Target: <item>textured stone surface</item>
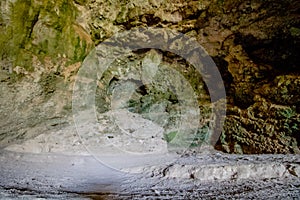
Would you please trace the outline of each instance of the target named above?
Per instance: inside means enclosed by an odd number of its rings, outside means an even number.
[[[196,38],[213,58],[222,74],[227,91],[228,109],[224,130],[216,148],[223,151],[233,153],[299,153],[300,136],[299,67],[299,2],[294,0],[281,1],[277,0],[251,1],[229,0],[200,1],[138,0],[123,1],[111,0],[66,0],[54,1],[32,0],[20,0],[14,1],[6,0],[0,2],[1,13],[0,18],[0,54],[1,58],[0,87],[0,113],[2,117],[0,121],[0,145],[3,146],[32,137],[48,130],[53,130],[70,123],[71,107],[71,96],[74,77],[82,61],[91,48],[118,32],[136,27],[168,27]],[[186,71],[185,77],[189,80],[196,93],[201,97],[199,103],[202,113],[209,115],[211,107],[204,83],[199,75],[195,75],[194,70],[181,59],[169,53],[163,52],[159,55],[147,55],[140,52],[135,54],[130,62],[125,59],[127,63],[142,63],[143,73],[143,82],[148,82],[153,75],[160,59],[174,66],[177,71],[182,72]],[[107,110],[107,99],[100,94],[99,103],[101,112]],[[210,119],[204,116],[201,125],[203,131]],[[163,109],[165,102],[161,101],[152,109]],[[154,61],[155,65],[145,64],[149,57]],[[105,84],[109,84],[113,77],[108,75]],[[122,66],[114,65],[119,70]],[[122,79],[113,79],[117,82]]]
[[[34,199],[39,198],[62,199],[219,199],[217,198],[230,199],[234,198],[241,199],[299,199],[299,190],[300,179],[294,175],[292,171],[288,171],[285,169],[294,169],[289,166],[299,167],[299,156],[291,155],[260,155],[256,156],[246,155],[225,155],[215,154],[186,157],[179,159],[173,167],[178,168],[180,173],[176,173],[176,177],[168,177],[168,169],[172,170],[172,167],[165,165],[159,166],[155,166],[151,169],[144,168],[146,173],[140,174],[126,174],[107,168],[90,156],[77,156],[50,154],[26,154],[1,151],[0,156],[1,165],[0,172],[1,176],[0,183],[0,194],[2,199]],[[215,174],[206,173],[198,179],[192,176],[185,178],[182,173],[184,171],[190,176],[190,172],[184,170],[193,164],[201,168],[195,170],[207,172],[220,171],[219,175]],[[227,171],[219,170],[225,167],[235,169],[244,167],[249,170],[236,173],[237,176],[230,177],[221,175],[232,174],[232,171]],[[243,177],[238,177],[242,174],[247,175]],[[122,163],[124,159],[117,160]],[[251,177],[261,175],[253,179]],[[284,170],[288,172],[283,174]]]

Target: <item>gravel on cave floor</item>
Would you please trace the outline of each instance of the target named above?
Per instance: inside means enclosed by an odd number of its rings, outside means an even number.
[[[286,167],[286,173],[270,178],[265,178],[259,177],[246,179],[240,178],[235,178],[219,180],[199,180],[195,177],[185,178],[181,177],[180,168],[178,168],[177,178],[168,177],[163,171],[169,167],[162,162],[160,166],[144,167],[139,168],[144,173],[126,173],[106,167],[91,156],[54,154],[41,154],[19,153],[1,150],[0,153],[0,199],[7,199],[115,199],[300,199],[300,178],[294,173],[288,170],[291,166],[295,166],[299,167],[300,159],[299,155],[231,155],[219,153],[192,155],[186,155],[173,162],[172,166],[212,166],[234,166],[251,163],[252,169],[262,163],[274,163],[281,164]],[[209,178],[209,173],[205,175]]]

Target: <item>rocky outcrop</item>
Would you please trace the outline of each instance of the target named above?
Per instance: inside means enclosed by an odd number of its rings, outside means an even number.
[[[170,28],[196,38],[214,60],[223,78],[227,94],[227,116],[223,132],[216,146],[220,150],[232,153],[299,153],[300,95],[300,76],[298,66],[299,39],[300,35],[299,22],[299,2],[294,0],[281,1],[277,0],[258,1],[222,0],[207,1],[135,0],[126,1],[108,0],[63,0],[55,1],[33,0],[0,1],[1,12],[0,19],[0,51],[1,61],[0,86],[1,94],[0,113],[2,117],[0,121],[0,145],[4,146],[61,127],[71,123],[71,104],[72,88],[75,76],[83,60],[91,49],[116,33],[136,27],[155,27]],[[151,57],[151,62],[165,62],[181,73],[185,73],[185,77],[200,97],[198,101],[202,115],[201,126],[194,147],[205,139],[205,134],[208,130],[211,108],[207,89],[200,75],[180,57],[166,52],[158,52],[159,57]],[[167,105],[172,105],[177,100],[171,94],[165,95],[158,91],[164,88],[141,88],[130,102],[131,108],[136,112],[144,115],[151,109],[166,110]],[[128,65],[143,62],[150,52],[149,51],[134,52],[132,56],[125,59]],[[102,81],[108,89],[125,80],[116,75],[107,74]],[[101,91],[98,95],[98,112],[104,112],[110,102]],[[176,111],[176,106],[170,107],[167,114],[161,118],[165,120],[172,110]],[[172,130],[166,136],[167,141],[172,137]],[[113,68],[122,69],[116,62]],[[148,74],[152,72],[149,67]]]

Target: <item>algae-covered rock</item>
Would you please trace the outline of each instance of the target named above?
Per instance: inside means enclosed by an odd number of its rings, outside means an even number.
[[[68,0],[56,1],[48,1],[20,0],[13,2],[3,2],[2,10],[4,10],[5,16],[7,20],[1,25],[1,30],[4,34],[1,35],[1,42],[3,46],[6,46],[6,49],[2,49],[1,55],[7,57],[12,63],[13,67],[20,66],[32,71],[34,70],[33,55],[37,56],[41,62],[44,62],[45,57],[50,57],[53,63],[57,63],[63,57],[68,59],[69,63],[73,63],[78,61],[82,61],[85,56],[92,45],[92,42],[88,33],[76,23],[77,14],[79,14],[73,2]]]
[[[67,117],[70,113],[71,95],[71,90],[70,83],[66,82],[70,72],[75,72],[79,69],[77,63],[82,61],[92,47],[93,43],[88,33],[77,23],[77,19],[79,12],[75,6],[73,1],[66,0],[54,1],[24,0],[10,1],[0,1],[1,14],[0,15],[1,22],[0,29],[0,53],[1,61],[0,61],[2,81],[0,85],[1,89],[1,115],[7,115],[7,117],[1,119],[1,139],[0,146],[9,144],[14,141],[18,141],[30,138],[56,126],[52,124],[53,119],[58,119],[59,124],[69,123]]]

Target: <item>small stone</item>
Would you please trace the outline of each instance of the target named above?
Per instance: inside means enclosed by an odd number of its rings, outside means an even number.
[[[288,169],[288,170],[290,173],[291,174],[297,177],[300,177],[300,165],[292,164]]]

